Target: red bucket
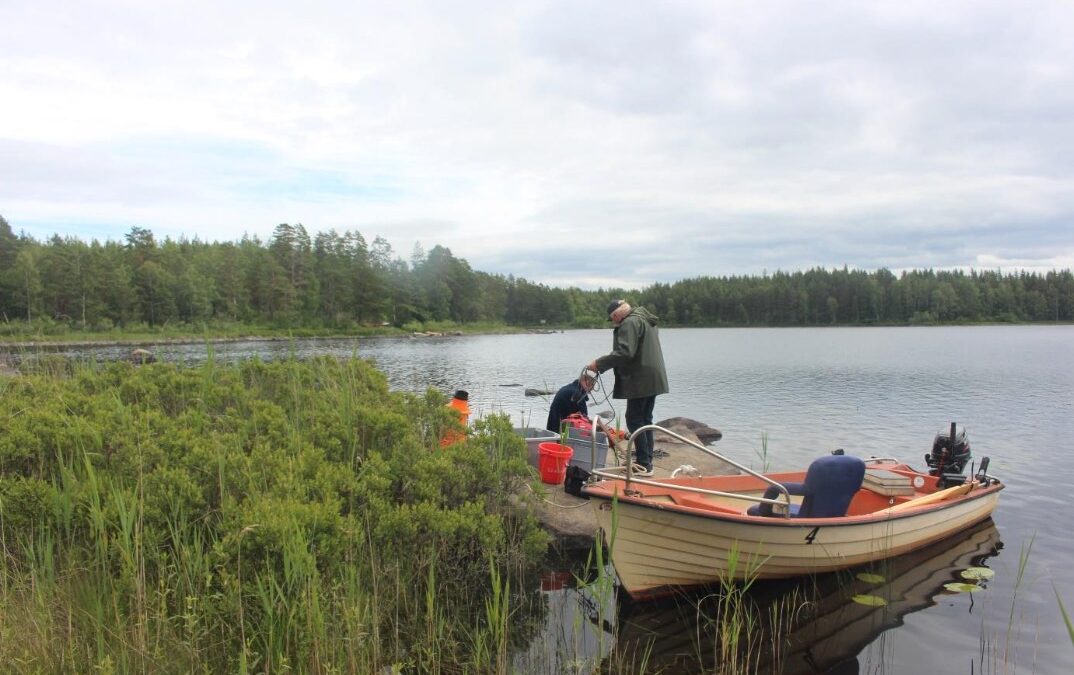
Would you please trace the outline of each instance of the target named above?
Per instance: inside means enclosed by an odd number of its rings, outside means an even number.
[[[567,466],[574,450],[569,446],[554,442],[543,442],[538,445],[538,465],[542,482],[552,485],[558,485],[564,482]]]

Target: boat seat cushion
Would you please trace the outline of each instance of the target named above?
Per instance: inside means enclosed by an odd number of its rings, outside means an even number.
[[[792,516],[803,518],[828,518],[845,516],[851,501],[862,485],[865,472],[865,464],[860,458],[844,455],[831,455],[814,460],[808,469],[804,483],[788,483],[784,484],[790,494],[804,496],[800,508],[794,509],[792,504]],[[772,505],[763,503],[750,507],[747,512],[750,515],[773,516]],[[774,486],[767,489],[764,496],[769,499],[777,499],[781,494],[780,490]]]

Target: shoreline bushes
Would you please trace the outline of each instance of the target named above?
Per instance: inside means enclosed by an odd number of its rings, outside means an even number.
[[[385,377],[362,359],[214,364],[185,369],[167,364],[136,367],[122,363],[0,380],[0,599],[0,662],[21,664],[24,671],[276,672],[365,672],[396,666],[429,672],[459,669],[473,657],[467,647],[485,630],[479,619],[489,578],[515,578],[543,554],[548,540],[526,509],[512,506],[511,494],[529,478],[524,446],[505,417],[483,420],[468,442],[439,451],[439,432],[452,422],[437,391],[418,396],[388,391]]]

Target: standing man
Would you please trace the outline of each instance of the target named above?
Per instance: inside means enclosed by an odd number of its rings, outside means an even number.
[[[612,351],[588,364],[590,369],[603,372],[613,368],[615,377],[613,398],[627,399],[626,424],[631,433],[643,426],[652,424],[656,396],[669,391],[667,377],[657,327],[657,317],[641,307],[633,308],[624,300],[613,300],[607,308],[609,319],[614,325]],[[652,476],[653,431],[649,430],[639,435],[635,441],[636,461],[645,469],[635,475]]]

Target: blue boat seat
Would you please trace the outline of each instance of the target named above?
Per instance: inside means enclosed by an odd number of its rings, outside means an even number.
[[[845,516],[853,497],[861,487],[865,472],[865,464],[860,458],[844,455],[830,455],[818,459],[809,464],[804,483],[783,483],[789,494],[803,496],[802,504],[791,506],[791,516],[801,518],[829,518]],[[748,515],[761,516],[783,515],[772,513],[772,504],[762,503],[750,507],[747,511]],[[767,489],[764,495],[765,499],[777,499],[783,493],[773,485]]]

